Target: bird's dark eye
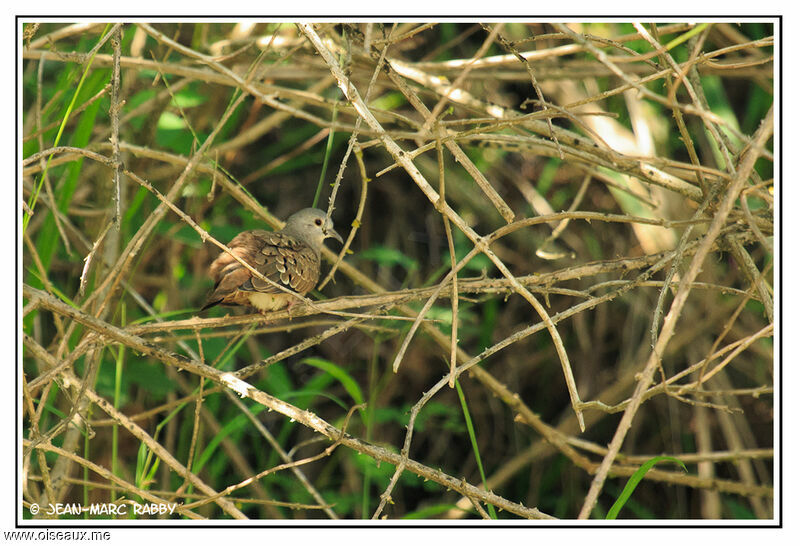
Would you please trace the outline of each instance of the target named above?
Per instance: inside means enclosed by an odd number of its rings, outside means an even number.
[[[322,225],[322,221],[321,219],[317,219],[314,221],[317,226],[321,226]]]

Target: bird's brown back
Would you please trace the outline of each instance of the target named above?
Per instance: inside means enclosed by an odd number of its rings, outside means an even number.
[[[245,261],[266,278],[303,295],[315,287],[319,277],[320,263],[319,255],[306,244],[284,233],[255,230],[240,233],[228,245],[232,252]],[[249,297],[246,292],[278,293],[283,292],[276,287],[252,275],[250,271],[226,252],[222,252],[210,266],[209,272],[215,282],[215,288],[204,308],[217,304],[231,304],[248,305]]]

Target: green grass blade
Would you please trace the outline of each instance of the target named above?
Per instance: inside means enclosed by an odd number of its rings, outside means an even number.
[[[58,146],[65,127],[86,79],[91,70],[92,63],[97,52],[95,51],[89,60],[86,65],[70,102],[65,111],[54,142],[53,147]],[[36,203],[44,181],[52,157],[52,153],[48,158],[46,164],[35,189],[29,199],[28,205],[30,212],[34,210]],[[31,213],[25,210],[23,221],[23,233],[24,233],[30,220]],[[101,35],[100,40],[104,37],[111,27],[109,22]]]
[[[693,28],[669,42],[665,47],[666,52],[670,50],[691,38],[693,36],[703,31],[707,26],[708,28],[708,23],[702,23],[697,25]]]
[[[115,360],[114,393],[113,402],[115,410],[119,410],[121,404],[122,392],[121,393],[125,351],[125,346],[121,345],[117,353]],[[111,457],[112,465],[112,473],[117,476],[122,476],[118,454],[119,448],[119,424],[115,420],[112,430],[112,453]],[[126,321],[126,307],[123,301],[120,309],[121,313],[121,325],[125,327]],[[117,494],[115,490],[111,490],[111,501],[113,502],[117,499]]]
[[[467,403],[462,389],[458,380],[456,379],[455,384],[465,420],[469,436],[475,456],[482,482],[486,491],[489,491],[487,484],[478,446],[476,436],[469,412]],[[494,508],[490,503],[487,506],[489,514],[492,519],[497,519],[497,515]]]
[[[66,177],[60,188],[54,188],[56,200],[55,206],[62,212],[67,211],[77,188],[85,158],[81,157],[67,164],[66,171]],[[49,269],[59,238],[52,212],[45,220],[39,230],[36,239],[36,247],[43,265],[45,269]],[[101,105],[98,100],[86,109],[81,115],[70,140],[70,145],[79,148],[83,148],[89,143]],[[85,86],[91,91],[102,87],[107,77],[103,71],[99,71],[91,76]],[[37,281],[30,283],[36,288],[43,288]]]
[[[196,474],[200,473],[211,458],[217,448],[225,438],[246,426],[249,421],[244,414],[239,414],[220,429],[218,433],[214,435],[192,465],[192,472]],[[259,412],[253,412],[255,415]]]
[[[325,153],[318,183],[313,202],[311,207],[316,207],[321,193],[321,191],[326,174],[332,149],[335,133],[334,128],[337,118],[337,105],[335,104],[332,111],[331,128],[327,140]]]
[[[666,456],[658,456],[652,458],[640,466],[640,467],[629,479],[619,497],[609,510],[606,519],[610,520],[615,519],[632,494],[635,489],[646,474],[651,468],[660,462],[667,461],[677,464],[682,467],[684,471],[688,472],[684,464],[677,458]]]

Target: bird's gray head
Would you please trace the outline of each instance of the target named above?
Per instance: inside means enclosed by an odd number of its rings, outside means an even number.
[[[331,219],[327,218],[325,212],[319,209],[313,208],[305,208],[295,213],[288,218],[285,226],[282,231],[299,239],[305,242],[318,253],[321,249],[323,240],[329,237],[336,239],[341,243],[343,242],[341,236],[335,231]]]

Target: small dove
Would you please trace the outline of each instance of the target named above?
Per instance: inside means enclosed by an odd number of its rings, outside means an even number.
[[[324,239],[331,237],[342,243],[342,237],[334,230],[332,222],[323,211],[315,208],[305,208],[288,217],[284,229],[276,232],[253,230],[240,233],[228,245],[232,253],[249,264],[266,278],[301,295],[305,294],[315,287],[319,279],[320,267],[320,253]],[[238,305],[251,306],[262,312],[274,311],[298,302],[296,297],[256,277],[238,261],[224,250],[210,266],[209,273],[216,283],[201,311],[217,305],[234,306]]]

